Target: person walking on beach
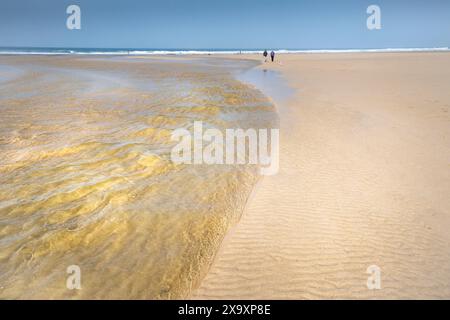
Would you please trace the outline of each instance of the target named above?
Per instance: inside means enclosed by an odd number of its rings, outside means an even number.
[[[265,58],[265,62],[267,62],[267,59],[268,53],[266,49],[263,54],[264,58]]]
[[[275,54],[274,50],[273,52],[272,50],[270,54],[271,57],[271,61],[274,62]]]

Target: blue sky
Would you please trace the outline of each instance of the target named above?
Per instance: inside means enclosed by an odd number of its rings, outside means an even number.
[[[444,0],[270,0],[85,0],[0,0],[0,46],[69,47],[118,48],[221,48],[225,49],[240,48],[332,49],[355,48],[422,47],[450,47],[450,0]],[[370,31],[366,28],[366,8],[372,4],[380,5],[382,17],[382,30]],[[72,3],[81,6],[82,30],[68,30],[66,26],[66,7]]]

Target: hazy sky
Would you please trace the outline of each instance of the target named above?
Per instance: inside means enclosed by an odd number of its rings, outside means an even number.
[[[0,46],[127,48],[278,48],[305,49],[415,47],[450,47],[450,0],[444,0],[294,0],[99,0],[0,0]],[[366,28],[367,8],[371,3],[381,7],[382,30],[370,31]],[[81,30],[67,30],[66,25],[66,9],[71,3],[81,6]]]

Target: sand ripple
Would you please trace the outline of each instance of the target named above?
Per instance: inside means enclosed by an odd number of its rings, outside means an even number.
[[[238,218],[256,179],[257,168],[248,166],[186,166],[173,164],[169,157],[173,143],[169,137],[174,128],[190,128],[196,119],[218,128],[267,126],[274,118],[273,107],[262,94],[234,80],[225,69],[200,67],[195,64],[82,59],[70,57],[2,57],[0,63],[13,65],[22,71],[18,76],[6,79],[0,88],[0,140],[0,298],[174,298],[186,296],[204,275],[230,223]],[[71,265],[79,265],[82,273],[82,290],[71,291],[66,288],[66,268]]]

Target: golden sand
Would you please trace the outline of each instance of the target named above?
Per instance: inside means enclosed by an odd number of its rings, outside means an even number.
[[[255,191],[240,222],[227,235],[207,276],[192,298],[260,299],[379,298],[450,298],[450,89],[450,53],[359,53],[343,54],[280,55],[276,64],[267,63],[260,67],[279,70],[297,92],[289,102],[276,105],[280,113],[280,171],[278,175],[264,178]],[[381,268],[381,290],[369,290],[366,284],[369,276],[366,271],[371,264]],[[261,59],[254,55],[245,59]]]
[[[226,70],[241,62],[227,63],[223,69],[205,69],[168,58],[149,58],[132,61],[35,57],[0,57],[0,64],[26,70],[15,77],[1,69],[0,104],[2,115],[0,122],[0,298],[184,298],[199,285],[231,221],[237,221],[246,203],[244,216],[227,235],[208,274],[191,298],[450,298],[450,200],[450,124],[449,111],[450,55],[446,53],[345,54],[281,55],[275,64],[264,64],[260,68],[280,71],[296,91],[291,100],[277,105],[281,120],[280,171],[278,175],[264,178],[246,201],[256,179],[253,170],[210,166],[193,167],[175,166],[168,160],[168,130],[185,126],[193,119],[207,121],[217,127],[266,126],[269,119],[264,117],[272,108],[261,94],[234,80]],[[78,264],[82,272],[82,290],[69,291],[66,287],[66,267]],[[372,264],[381,268],[381,290],[368,290],[366,270]],[[233,56],[226,59],[261,60],[255,56]]]

